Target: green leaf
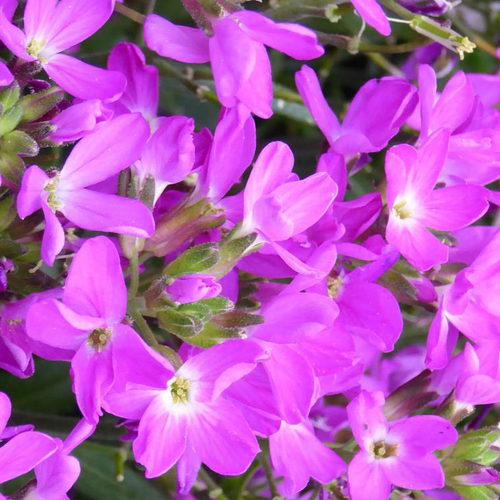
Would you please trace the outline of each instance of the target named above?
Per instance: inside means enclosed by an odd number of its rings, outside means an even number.
[[[79,493],[91,499],[101,500],[105,499],[114,500],[162,500],[170,498],[165,491],[161,491],[155,486],[155,482],[146,479],[142,473],[135,470],[127,463],[124,470],[124,479],[121,483],[116,480],[116,460],[118,449],[94,443],[86,442],[77,448],[73,453],[80,461],[82,473],[74,488]]]
[[[181,254],[172,262],[166,267],[163,274],[166,274],[175,277],[191,274],[202,273],[218,263],[220,257],[217,244],[211,243],[205,243],[190,248]]]

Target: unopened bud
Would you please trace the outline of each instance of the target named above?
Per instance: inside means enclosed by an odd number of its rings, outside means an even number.
[[[39,152],[39,145],[34,139],[27,134],[19,130],[15,130],[4,135],[0,141],[0,149],[7,152],[17,154],[21,156],[36,156]]]
[[[50,111],[63,99],[64,93],[62,89],[58,87],[52,87],[52,88],[21,98],[18,103],[22,110],[22,122],[29,122],[37,120],[42,117]]]

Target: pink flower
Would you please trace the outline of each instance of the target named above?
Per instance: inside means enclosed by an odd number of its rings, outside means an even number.
[[[449,256],[449,248],[429,231],[429,227],[438,231],[453,231],[467,226],[482,216],[488,208],[488,193],[484,188],[474,185],[460,185],[438,189],[434,189],[447,156],[449,140],[449,129],[440,129],[432,134],[418,150],[406,144],[395,146],[389,150],[386,157],[387,195],[387,203],[389,211],[389,218],[386,234],[387,241],[394,246],[418,269],[424,271],[436,265],[446,263]]]
[[[113,12],[114,0],[90,0],[83,2],[72,2],[68,0],[28,0],[24,16],[25,33],[9,21],[8,17],[0,9],[0,40],[18,57],[27,61],[39,61],[49,76],[65,90],[76,97],[87,99],[116,100],[126,88],[126,79],[120,73],[109,71],[92,66],[62,52],[78,44],[89,37],[105,24]]]
[[[458,438],[458,434],[454,427],[444,418],[427,415],[411,417],[396,423],[388,423],[381,410],[385,402],[382,393],[370,393],[363,391],[347,407],[348,415],[353,434],[361,449],[349,463],[348,474],[350,495],[352,500],[388,500],[391,492],[391,485],[409,489],[423,489],[442,488],[444,484],[444,473],[438,460],[431,452],[452,445]]]
[[[269,118],[272,114],[271,104],[272,98],[272,83],[271,68],[265,45],[280,51],[296,59],[305,60],[317,58],[325,52],[317,43],[316,35],[310,30],[297,24],[285,23],[276,23],[262,15],[252,11],[238,11],[219,18],[210,18],[213,33],[209,37],[200,29],[178,26],[154,14],[148,15],[144,27],[144,35],[147,46],[162,56],[188,63],[203,63],[211,61],[218,97],[223,106],[231,108],[241,101],[255,114],[263,118]]]
[[[86,241],[76,255],[70,267],[64,290],[62,302],[52,299],[37,302],[30,308],[26,322],[29,337],[52,346],[72,351],[71,365],[77,402],[82,413],[89,422],[96,424],[101,413],[102,399],[113,386],[123,384],[144,370],[153,369],[159,357],[130,326],[122,324],[126,311],[127,293],[117,250],[108,238],[100,236]]]
[[[140,155],[149,135],[149,126],[139,114],[127,114],[108,122],[91,134],[81,140],[73,149],[60,173],[51,178],[37,166],[31,166],[24,175],[17,203],[19,217],[25,218],[39,209],[43,210],[46,226],[42,243],[42,258],[48,265],[52,265],[55,258],[63,248],[65,239],[63,226],[55,214],[60,211],[70,222],[83,229],[113,232],[141,237],[150,236],[154,230],[154,221],[150,210],[140,201],[114,195],[101,193],[87,188],[105,180],[131,165]]]

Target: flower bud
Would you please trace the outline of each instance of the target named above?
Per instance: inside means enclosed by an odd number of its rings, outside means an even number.
[[[220,284],[216,282],[213,276],[206,274],[195,274],[191,275],[180,276],[171,284],[166,287],[166,291],[172,300],[183,304],[217,296],[221,292],[222,288]]]
[[[63,99],[64,93],[62,89],[58,87],[52,87],[52,88],[30,95],[21,98],[18,103],[22,110],[22,122],[29,122],[37,120],[49,112]]]
[[[460,0],[456,1],[444,0],[399,0],[399,3],[404,7],[412,12],[419,14],[423,14],[433,16],[440,16],[449,11],[453,8],[460,3]]]

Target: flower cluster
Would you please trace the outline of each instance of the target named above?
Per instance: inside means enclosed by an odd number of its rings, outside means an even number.
[[[420,34],[439,42],[414,52],[400,69],[386,61],[393,74],[363,81],[344,111],[324,95],[321,72],[312,68],[331,40],[338,44],[343,35],[320,33],[291,21],[318,14],[318,2],[284,2],[267,12],[243,7],[237,0],[182,0],[197,27],[178,25],[153,12],[145,16],[113,0],[0,0],[0,154],[0,370],[0,452],[0,499],[63,500],[85,470],[79,459],[112,439],[117,474],[100,471],[111,482],[147,477],[170,497],[234,499],[492,499],[500,496],[500,426],[495,426],[494,405],[500,402],[500,234],[497,230],[500,196],[494,185],[500,178],[500,76],[456,71],[438,91],[443,51],[470,52],[475,45],[443,22],[427,17],[448,14],[458,3],[444,0],[356,0],[321,4],[320,11],[331,21],[344,14],[363,27],[348,43],[351,53],[362,49],[365,23],[389,37],[394,14]],[[314,167],[299,177],[291,147],[280,139],[263,143],[257,129],[277,112],[286,93],[324,136]],[[71,384],[75,409],[44,419],[15,392],[51,366],[64,366],[62,382]],[[109,52],[106,69],[91,65],[78,56],[79,46],[111,20],[115,10],[139,22],[145,44],[119,42]],[[168,115],[160,104],[164,70],[198,95],[221,104],[218,122],[202,129],[190,116]],[[269,48],[308,64],[295,71],[296,93],[273,84]],[[189,65],[202,64],[210,84],[201,82],[170,59]],[[48,389],[36,395],[50,404],[58,391]],[[372,180],[359,188],[361,175]],[[99,491],[99,498],[120,496]]]

